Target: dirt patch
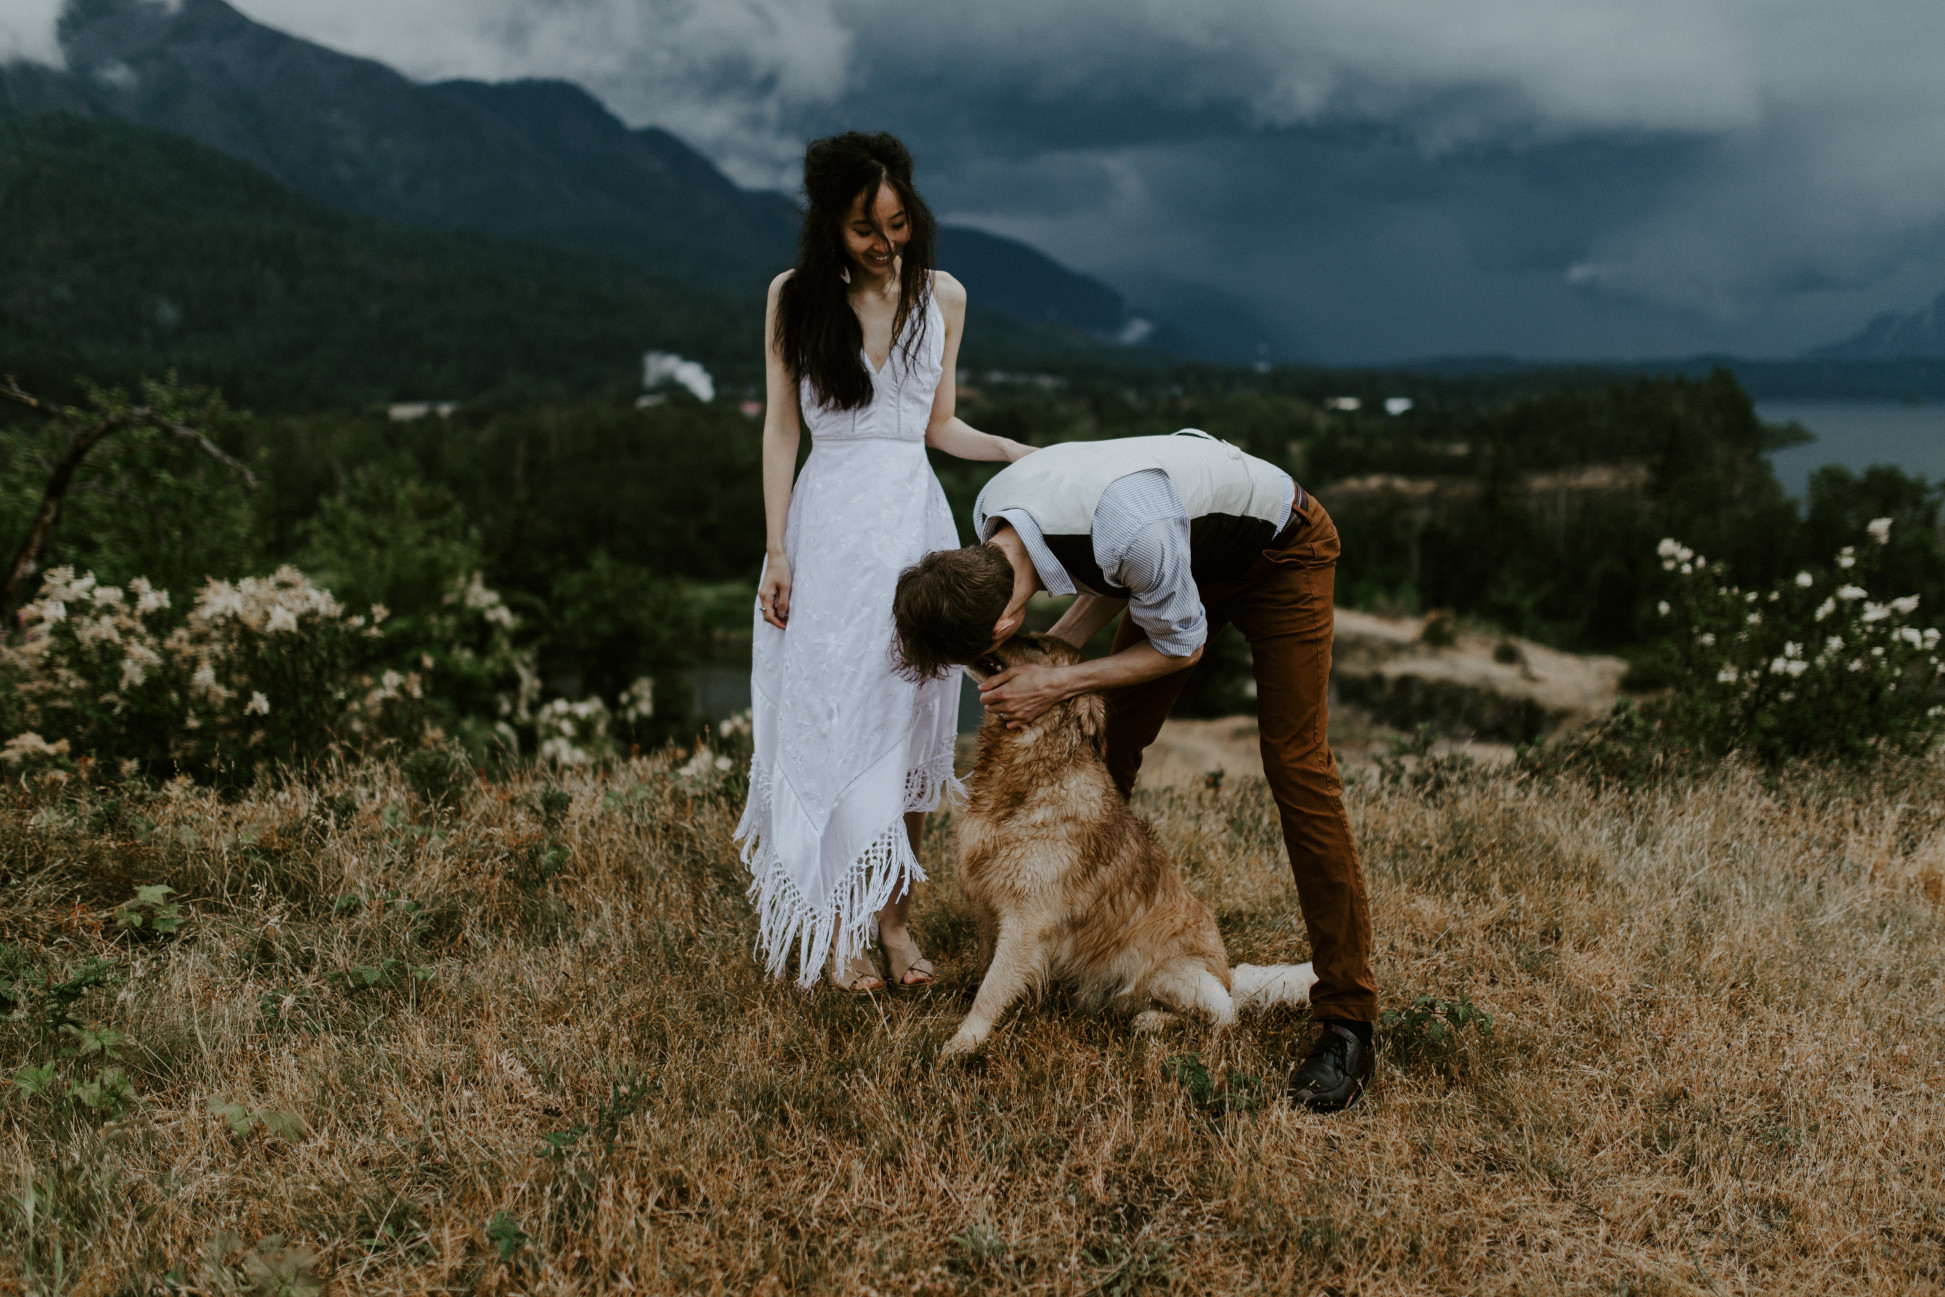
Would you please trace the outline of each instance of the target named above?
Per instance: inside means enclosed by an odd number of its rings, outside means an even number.
[[[1570,654],[1515,637],[1457,631],[1447,644],[1430,642],[1424,618],[1388,618],[1338,608],[1332,682],[1336,697],[1365,709],[1376,719],[1405,729],[1428,723],[1443,734],[1502,743],[1528,742],[1561,729],[1581,725],[1608,713],[1628,665],[1620,657]]]

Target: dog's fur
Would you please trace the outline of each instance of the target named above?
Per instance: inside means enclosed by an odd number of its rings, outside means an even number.
[[[976,914],[987,968],[971,1011],[944,1051],[949,1056],[977,1051],[1007,1007],[1027,989],[1048,979],[1066,980],[1090,1004],[1135,1014],[1137,1029],[1157,1027],[1171,1009],[1204,1017],[1220,1028],[1234,1023],[1237,1008],[1306,1003],[1315,977],[1307,964],[1230,968],[1216,924],[1204,905],[1191,894],[1148,826],[1134,815],[1113,785],[1102,754],[1105,705],[1100,695],[1084,695],[1056,705],[1019,730],[990,715],[978,735],[976,759],[957,827],[960,880]],[[983,677],[1008,666],[1075,663],[1080,653],[1062,640],[1018,634],[970,671]]]

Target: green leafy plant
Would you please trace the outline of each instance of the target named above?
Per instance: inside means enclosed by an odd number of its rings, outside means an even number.
[[[413,984],[424,985],[436,979],[437,970],[430,966],[413,964],[395,957],[387,957],[374,964],[354,966],[326,973],[327,980],[341,987],[349,994],[399,987]]]
[[[243,1140],[260,1131],[274,1134],[293,1144],[301,1141],[305,1127],[301,1119],[291,1114],[255,1106],[247,1106],[242,1103],[211,1098],[208,1102],[208,1110],[226,1123],[234,1137]]]
[[[1163,1075],[1183,1086],[1196,1107],[1213,1114],[1257,1111],[1264,1103],[1266,1086],[1260,1077],[1230,1068],[1220,1085],[1197,1054],[1188,1054],[1170,1058],[1163,1063]]]
[[[1379,1025],[1385,1029],[1384,1042],[1393,1060],[1402,1066],[1448,1067],[1457,1060],[1466,1036],[1483,1037],[1492,1033],[1493,1017],[1473,1004],[1468,995],[1462,992],[1454,1000],[1425,995],[1417,996],[1407,1009],[1387,1009],[1379,1017]]]
[[[133,1086],[120,1062],[130,1037],[109,1027],[84,1022],[73,1012],[79,1000],[89,992],[114,984],[116,964],[109,960],[95,958],[58,981],[45,969],[16,970],[13,976],[0,979],[0,994],[17,1006],[15,1014],[36,1025],[35,1053],[41,1057],[15,1071],[11,1086],[23,1096],[69,1105],[111,1120],[125,1115],[137,1102]]]
[[[138,888],[134,898],[118,907],[115,912],[115,923],[120,930],[134,932],[145,931],[161,934],[173,934],[181,928],[183,921],[180,904],[167,900],[176,890],[166,885],[146,885]]]
[[[496,1212],[486,1226],[486,1237],[503,1263],[511,1264],[522,1247],[530,1241],[530,1236],[521,1228],[509,1211],[503,1209]]]
[[[1945,710],[1938,695],[1940,631],[1912,624],[1919,596],[1873,596],[1893,524],[1888,517],[1867,524],[1867,544],[1842,547],[1827,570],[1802,570],[1765,590],[1740,588],[1725,569],[1669,538],[1657,550],[1671,584],[1670,597],[1657,606],[1670,631],[1665,649],[1677,686],[1657,709],[1664,743],[1683,745],[1708,758],[1739,750],[1769,765],[1803,757],[1861,764],[1882,754],[1924,752],[1945,730]]]

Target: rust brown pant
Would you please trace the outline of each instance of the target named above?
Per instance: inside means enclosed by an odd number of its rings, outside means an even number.
[[[1242,576],[1201,588],[1211,638],[1232,622],[1253,649],[1261,751],[1270,790],[1276,802],[1318,980],[1310,995],[1315,1016],[1370,1022],[1377,1018],[1377,995],[1370,968],[1371,934],[1366,888],[1341,797],[1342,784],[1327,738],[1327,690],[1332,651],[1334,574],[1340,546],[1337,530],[1322,506],[1307,496],[1301,523],[1283,546],[1265,551]],[[1153,742],[1191,672],[1187,669],[1108,694],[1106,761],[1124,797],[1131,792],[1146,748]],[[1142,640],[1145,634],[1124,615],[1113,644],[1116,652]]]

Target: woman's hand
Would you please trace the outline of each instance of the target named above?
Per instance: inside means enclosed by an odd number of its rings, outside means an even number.
[[[770,554],[767,559],[764,574],[758,590],[758,603],[766,622],[779,629],[785,629],[788,617],[791,586],[791,570],[787,559],[780,554]]]

